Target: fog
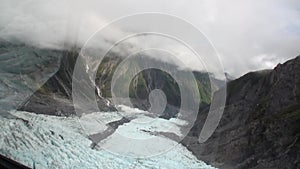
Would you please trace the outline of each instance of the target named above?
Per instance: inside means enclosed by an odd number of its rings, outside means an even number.
[[[195,26],[204,33],[216,48],[218,52],[225,71],[233,76],[237,77],[249,71],[272,68],[278,63],[283,62],[300,54],[300,1],[294,0],[246,0],[242,1],[236,0],[194,0],[186,1],[180,0],[172,2],[164,0],[154,2],[149,0],[108,1],[104,0],[99,1],[81,0],[46,0],[0,0],[1,4],[0,9],[0,36],[4,39],[21,41],[28,44],[40,47],[62,49],[69,44],[76,44],[81,46],[98,30],[115,19],[129,15],[144,12],[156,12],[174,15],[184,19]],[[116,38],[125,31],[117,27],[104,37],[103,46],[111,39]],[[183,55],[184,59],[188,61],[188,55]],[[199,65],[190,65],[191,68],[195,68]],[[177,51],[179,48],[174,47]]]

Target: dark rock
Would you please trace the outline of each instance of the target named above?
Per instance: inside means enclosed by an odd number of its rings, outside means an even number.
[[[107,124],[108,128],[104,131],[100,133],[92,134],[94,135],[89,135],[89,138],[92,142],[93,143],[89,146],[93,149],[95,148],[100,141],[106,138],[114,133],[117,128],[121,125],[126,124],[124,123],[128,123],[133,119],[129,119],[124,117],[122,119],[112,122],[111,122]]]
[[[38,113],[39,114],[43,114],[63,116],[71,116],[76,114],[72,100],[72,81],[73,71],[78,55],[78,49],[73,49],[68,51],[63,51],[63,55],[60,63],[60,67],[58,71],[38,90],[21,105],[18,109],[19,110]],[[115,107],[112,105],[107,105],[107,100],[103,98],[97,97],[97,101],[98,105],[100,111],[116,111]]]
[[[300,56],[297,57],[283,64],[279,64],[274,70],[269,70],[249,73],[236,80],[231,81],[227,87],[227,100],[224,113],[218,127],[212,136],[203,144],[198,143],[198,135],[201,130],[207,115],[208,110],[199,113],[196,122],[188,136],[181,142],[200,159],[219,168],[227,168],[246,169],[250,168],[257,169],[279,169],[283,168],[290,169],[300,168],[300,105]]]
[[[63,141],[64,139],[64,137],[63,136],[59,134],[59,136]]]
[[[50,132],[53,136],[55,133],[55,132],[51,130],[50,131]]]
[[[155,89],[159,89],[163,91],[166,96],[167,102],[166,108],[160,117],[167,119],[174,117],[178,114],[179,109],[181,105],[181,96],[178,84],[172,76],[168,73],[164,71],[156,69],[147,69],[138,73],[131,81],[129,88],[129,97],[132,105],[136,108],[143,110],[148,110],[151,106],[149,99],[149,94]],[[124,59],[113,53],[109,53],[108,56],[103,59],[100,65],[97,73],[96,82],[103,96],[108,98],[112,97],[111,90],[111,86],[112,78],[117,68]],[[138,68],[142,64],[157,65],[161,65],[175,71],[180,77],[185,77],[188,72],[184,70],[179,69],[176,65],[160,61],[150,57],[145,56],[138,59],[134,59],[130,64],[123,67],[123,74],[119,77],[123,77],[127,76],[127,71],[130,72],[133,66]],[[211,91],[210,73],[193,71],[192,73],[196,80],[198,87],[201,99],[200,107],[201,107],[210,103]],[[121,83],[117,87],[125,91],[127,86]],[[214,79],[216,83],[214,84],[215,88],[219,88],[218,84],[221,84],[221,81]],[[189,82],[190,79],[186,79],[186,81],[181,83],[186,85],[190,85]],[[188,86],[186,90],[189,90]],[[139,59],[141,60],[139,63]]]
[[[62,55],[61,51],[53,49],[38,48],[33,46],[15,41],[5,40],[0,37],[0,87],[0,112],[2,117],[11,118],[17,118],[8,112],[11,110],[16,110],[27,98],[42,85],[58,70],[59,66],[59,61]]]

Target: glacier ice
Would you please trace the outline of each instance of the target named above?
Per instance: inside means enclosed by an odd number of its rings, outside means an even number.
[[[2,128],[0,132],[0,153],[24,164],[31,167],[40,168],[69,168],[76,169],[89,168],[112,169],[117,169],[122,168],[127,169],[163,169],[186,169],[190,168],[205,169],[209,169],[214,168],[196,159],[197,158],[183,146],[179,144],[169,151],[160,155],[149,158],[135,158],[117,155],[109,152],[104,149],[99,149],[95,150],[90,148],[91,141],[87,137],[86,133],[82,129],[78,117],[60,117],[16,111],[10,111],[15,116],[19,118],[15,119],[7,119],[3,117],[0,117],[0,124]],[[120,126],[120,131],[125,130],[129,131],[136,123],[127,123],[127,125]],[[175,144],[175,141],[169,140],[163,140],[164,144]],[[113,142],[112,137],[106,139],[106,142]],[[140,131],[135,134],[142,134]],[[128,125],[129,129],[125,129]],[[103,116],[109,116],[107,114]]]

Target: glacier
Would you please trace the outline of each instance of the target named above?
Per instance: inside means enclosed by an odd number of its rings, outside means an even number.
[[[0,116],[0,124],[2,128],[0,132],[0,153],[15,160],[33,168],[68,168],[76,169],[89,168],[112,169],[117,169],[122,168],[127,169],[187,169],[191,168],[200,169],[212,169],[214,168],[199,160],[189,151],[183,146],[179,144],[167,152],[150,158],[135,158],[117,155],[103,149],[90,149],[91,142],[88,138],[81,126],[78,117],[61,117],[17,111],[9,111],[14,116],[18,118],[14,119],[8,119]],[[120,130],[131,130],[136,123],[129,123],[120,127]],[[105,142],[112,142],[117,143],[110,136]],[[169,140],[163,144],[176,144],[175,141]],[[135,135],[142,134],[135,131]],[[107,111],[106,114],[104,119],[108,117]],[[102,113],[96,113],[97,116]]]

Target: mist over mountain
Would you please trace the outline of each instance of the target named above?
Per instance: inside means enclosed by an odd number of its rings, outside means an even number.
[[[200,107],[197,119],[193,127],[186,138],[181,142],[198,157],[197,158],[217,167],[224,168],[294,168],[299,167],[299,152],[297,151],[300,147],[299,142],[299,104],[300,90],[299,86],[300,82],[300,58],[299,56],[283,64],[278,64],[274,70],[265,70],[248,73],[241,77],[235,80],[231,80],[227,85],[227,100],[225,110],[219,126],[210,139],[204,143],[198,143],[198,135],[201,131],[203,125],[209,108],[211,87],[215,90],[223,90],[222,86],[218,86],[217,79],[215,79],[215,83],[211,86],[208,74],[201,72],[194,72],[194,75],[197,80],[200,93],[203,101]],[[64,51],[58,71],[32,96],[18,109],[38,113],[67,116],[75,114],[71,100],[71,78],[73,66],[78,54],[76,50]],[[150,91],[156,88],[163,89],[168,97],[168,105],[165,113],[162,117],[168,119],[175,116],[180,102],[179,92],[174,79],[170,78],[168,74],[161,71],[153,70],[147,70],[139,73],[132,81],[130,87],[130,95],[133,105],[138,108],[146,110],[150,107],[147,99]],[[122,61],[122,58],[115,55],[105,58],[98,68],[96,79],[96,84],[99,89],[101,97],[98,97],[98,105],[101,111],[111,111],[115,109],[113,104],[109,106],[107,104],[111,97],[110,89],[112,76],[118,64]],[[161,62],[154,59],[149,59],[148,62]],[[166,63],[170,66],[177,66]],[[228,79],[232,78],[227,74]]]
[[[78,54],[78,49],[74,48],[73,49],[60,51],[62,55],[60,59],[60,66],[56,73],[32,95],[17,109],[31,112],[48,114],[53,115],[61,115],[68,116],[76,114],[72,103],[72,81],[73,71]],[[153,89],[162,89],[166,94],[168,102],[164,117],[169,118],[177,114],[181,103],[180,93],[177,82],[167,73],[159,70],[149,69],[141,72],[131,81],[129,97],[130,97],[133,105],[137,108],[144,110],[148,110],[150,105],[148,96]],[[111,102],[111,81],[116,69],[124,58],[116,53],[112,53],[102,60],[97,71],[95,82],[95,86],[93,86],[97,100],[98,106],[100,111],[111,111],[115,109],[113,104],[106,105]],[[200,109],[210,104],[211,96],[211,92],[216,90],[221,87],[222,83],[221,81],[213,77],[213,75],[205,72],[192,71],[193,74],[197,82],[197,86],[200,93],[201,99]],[[143,61],[156,64],[163,64],[170,67],[175,71],[180,72],[182,76],[188,73],[187,70],[183,70],[176,65],[161,61],[147,56]],[[85,79],[80,83],[85,83],[90,86],[92,83],[89,79]],[[118,86],[121,90],[125,90],[125,86],[122,84],[118,84]],[[132,62],[131,64],[139,65],[139,62]],[[209,83],[211,79],[213,83]],[[85,67],[85,64],[80,66]],[[121,76],[127,76],[125,74]]]
[[[164,0],[157,1],[141,0],[116,1],[106,0],[0,0],[0,154],[0,169],[15,167],[39,169],[53,168],[72,169],[97,168],[102,169],[274,169],[300,169],[300,0],[229,0],[178,0],[174,1]]]
[[[23,2],[15,0],[2,0],[0,20],[0,34],[2,38],[16,39],[34,46],[45,47],[55,49],[60,49],[65,48],[65,44],[78,44],[83,45],[87,40],[95,32],[113,20],[126,16],[138,13],[153,12],[164,13],[180,17],[193,24],[200,30],[207,35],[218,51],[221,57],[225,70],[236,77],[240,76],[248,72],[263,69],[272,69],[276,64],[281,63],[295,56],[300,52],[297,44],[300,42],[299,33],[300,23],[299,4],[299,0],[263,0],[257,3],[252,0],[246,0],[242,2],[238,0],[232,0],[229,4],[227,1],[209,0],[191,0],[187,2],[183,0],[179,0],[171,3],[167,0],[163,0],[154,3],[149,1],[141,0],[131,0],[127,2],[118,2],[106,0],[99,1],[91,0],[80,1],[58,0],[49,1],[43,0],[35,0]],[[107,40],[113,39],[124,30],[115,27],[105,38]],[[167,24],[163,22],[160,26]],[[103,46],[108,44],[102,43]]]

